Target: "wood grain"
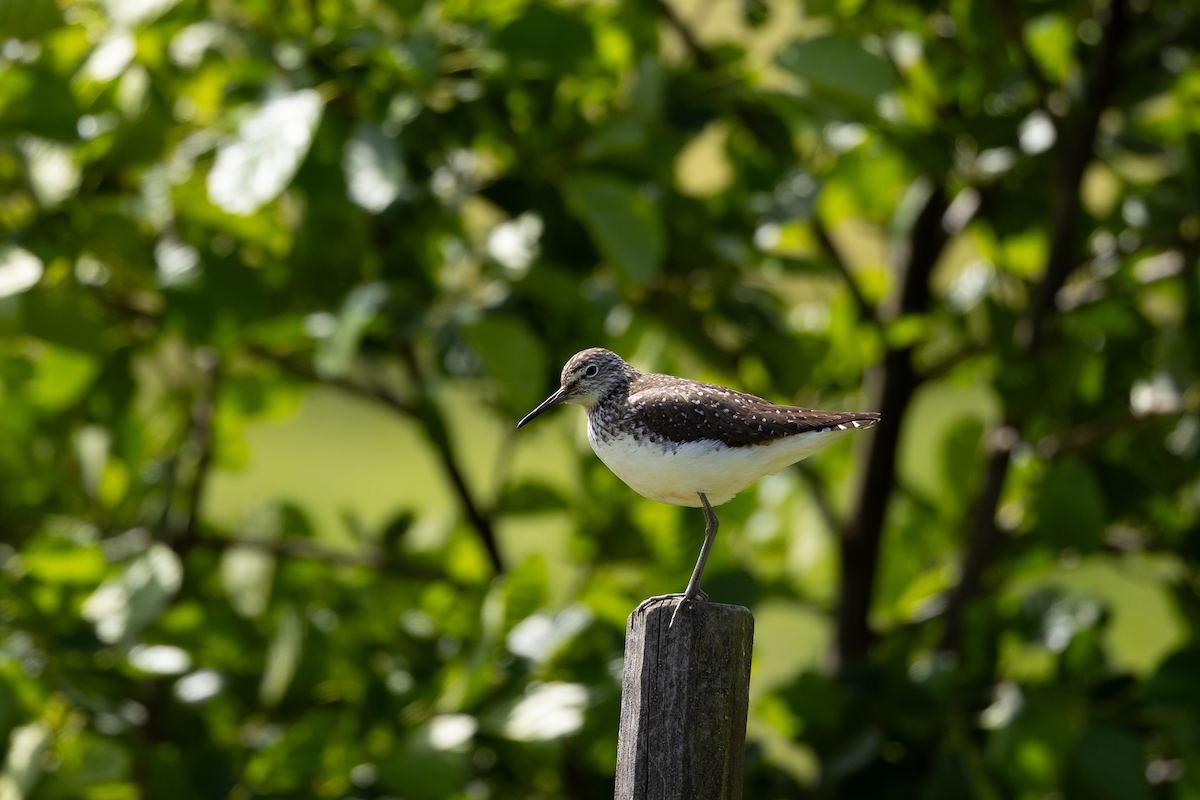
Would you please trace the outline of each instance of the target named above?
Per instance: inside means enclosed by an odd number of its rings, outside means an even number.
[[[744,607],[703,602],[687,602],[670,626],[677,597],[647,601],[630,616],[627,629],[615,798],[623,800],[741,800],[754,622],[751,612]]]

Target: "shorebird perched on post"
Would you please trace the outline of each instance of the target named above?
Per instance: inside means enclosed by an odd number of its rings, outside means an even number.
[[[561,372],[559,388],[518,423],[518,429],[556,404],[569,403],[585,406],[588,416],[588,438],[596,455],[622,480],[642,496],[662,503],[703,508],[707,532],[694,571],[674,613],[685,601],[707,596],[700,590],[701,577],[718,528],[718,519],[712,507],[726,502],[759,478],[776,473],[850,431],[871,427],[880,419],[877,412],[830,412],[780,405],[729,388],[666,375],[640,372],[611,351],[593,347],[573,355]]]

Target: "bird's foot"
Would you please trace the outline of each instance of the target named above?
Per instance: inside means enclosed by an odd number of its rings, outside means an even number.
[[[709,600],[708,595],[702,590],[698,590],[696,594],[690,597],[685,593],[674,593],[651,597],[644,600],[634,609],[635,614],[644,610],[646,606],[654,602],[675,599],[677,602],[672,617],[671,622],[672,624],[679,608],[685,601],[701,599],[705,601]]]
[[[701,590],[697,590],[694,595],[690,595],[686,592],[682,594],[678,595],[679,599],[673,611],[670,622],[668,624],[668,628],[671,628],[680,609],[686,601],[702,599],[705,601],[709,600],[708,595]]]
[[[681,593],[673,593],[663,595],[650,597],[642,601],[635,609],[633,613],[636,614],[645,610],[647,606],[655,602],[669,600],[677,598],[681,598],[685,595]]]

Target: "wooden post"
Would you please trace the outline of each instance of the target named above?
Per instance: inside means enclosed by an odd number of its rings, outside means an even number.
[[[626,639],[615,798],[621,800],[735,800],[741,799],[754,617],[745,607],[698,601],[686,603],[669,628],[677,598],[667,598],[642,605],[628,619]]]

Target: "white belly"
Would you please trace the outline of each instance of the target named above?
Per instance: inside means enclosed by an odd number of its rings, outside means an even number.
[[[702,505],[697,493],[704,493],[712,506],[725,503],[750,484],[762,477],[773,474],[811,454],[824,445],[849,431],[810,432],[787,437],[762,445],[730,447],[718,441],[706,440],[669,446],[639,441],[628,435],[612,437],[600,442],[589,422],[588,433],[594,452],[619,478],[642,496],[663,503],[693,507]]]

